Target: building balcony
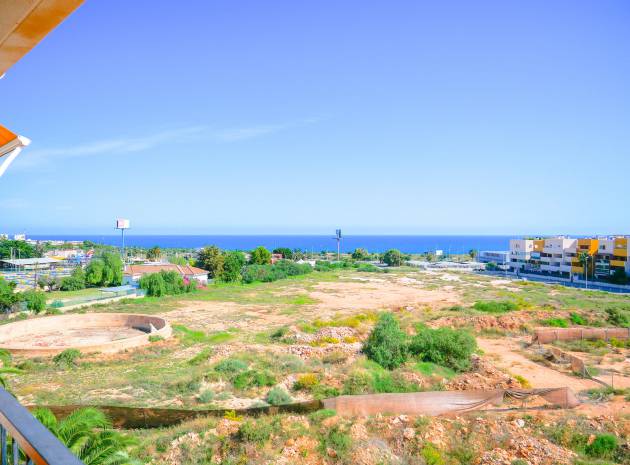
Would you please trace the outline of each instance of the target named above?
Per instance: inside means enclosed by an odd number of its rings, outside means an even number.
[[[25,463],[37,465],[84,465],[84,463],[79,459],[24,407],[10,394],[0,387],[0,433],[2,445],[0,449],[1,464],[12,464]],[[26,462],[22,462],[21,455],[26,457]]]

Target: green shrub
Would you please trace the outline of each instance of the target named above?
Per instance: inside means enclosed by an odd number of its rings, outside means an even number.
[[[273,386],[276,382],[276,378],[270,373],[266,371],[249,370],[240,373],[235,376],[232,381],[235,388],[243,390],[253,387]]]
[[[279,260],[275,265],[265,264],[253,264],[244,267],[242,271],[242,280],[244,283],[263,282],[272,282],[292,276],[303,275],[312,272],[312,267],[307,264],[299,264],[286,260]]]
[[[66,349],[53,357],[53,362],[58,365],[72,366],[76,364],[77,359],[81,357],[81,352],[76,349]]]
[[[626,310],[614,307],[610,307],[605,309],[607,316],[606,321],[613,326],[622,327],[626,327],[630,326],[630,319]]]
[[[319,400],[329,398],[336,397],[340,395],[339,390],[335,387],[330,386],[322,384],[318,384],[311,388],[311,393],[315,399]]]
[[[425,461],[426,465],[444,465],[445,463],[444,459],[439,451],[435,446],[430,443],[426,443],[420,452]]]
[[[588,322],[585,318],[578,314],[574,312],[573,311],[570,315],[570,319],[573,324],[578,325],[586,325],[589,323]]]
[[[398,322],[394,316],[390,313],[383,313],[363,346],[363,351],[369,359],[374,361],[383,367],[389,369],[395,368],[403,364],[407,359],[407,341],[406,334],[401,330]]]
[[[382,269],[372,264],[366,263],[362,264],[360,264],[357,269],[357,271],[361,272],[365,272],[382,273],[383,271]]]
[[[279,387],[274,387],[268,392],[265,400],[268,404],[276,406],[279,405],[288,404],[292,402],[291,396],[283,389]]]
[[[26,303],[27,309],[32,311],[37,314],[45,310],[46,306],[46,296],[44,292],[32,290],[29,290],[22,293],[22,297]]]
[[[332,449],[341,460],[345,459],[350,451],[352,440],[349,434],[341,430],[339,425],[335,425],[326,430],[320,437],[320,452],[326,457],[328,449]]]
[[[260,420],[255,422],[250,420],[247,420],[240,425],[238,432],[238,438],[243,441],[262,445],[270,439],[272,431],[272,426],[269,424]]]
[[[362,394],[370,392],[371,383],[372,381],[371,374],[364,370],[356,370],[351,372],[345,380],[344,380],[342,393],[346,395],[353,395]]]
[[[233,375],[241,372],[247,370],[248,366],[244,361],[238,359],[230,358],[226,358],[215,365],[214,370],[220,373],[228,375]]]
[[[410,352],[424,361],[432,362],[452,369],[456,371],[467,371],[470,367],[470,357],[477,347],[476,341],[473,335],[463,330],[456,330],[449,328],[444,328],[432,329],[425,327],[419,327],[417,335],[413,337],[409,347]]]
[[[479,311],[487,313],[503,313],[518,310],[518,305],[511,301],[478,301],[474,303],[473,308]]]
[[[319,379],[317,375],[313,373],[309,373],[299,377],[294,384],[293,388],[296,390],[311,390],[315,386],[319,384]]]
[[[85,273],[82,268],[78,265],[73,271],[70,276],[63,277],[60,284],[60,290],[65,291],[75,291],[84,289],[86,286],[85,279]]]
[[[541,320],[541,324],[547,326],[563,328],[568,328],[569,324],[567,320],[562,318],[548,318],[550,319]]]
[[[598,434],[595,438],[592,443],[587,445],[584,452],[591,457],[602,458],[612,458],[618,446],[618,440],[616,436],[611,434]]]
[[[215,393],[211,390],[210,389],[203,391],[198,397],[198,401],[202,403],[210,403],[215,397]]]

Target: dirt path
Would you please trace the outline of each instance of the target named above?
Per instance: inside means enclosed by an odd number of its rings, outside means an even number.
[[[557,387],[569,387],[576,393],[583,390],[593,388],[600,388],[602,385],[590,380],[577,378],[538,364],[530,360],[518,352],[520,348],[516,342],[508,339],[485,339],[477,338],[478,346],[490,357],[495,356],[494,363],[500,368],[507,370],[512,374],[522,376],[529,381],[534,388]]]

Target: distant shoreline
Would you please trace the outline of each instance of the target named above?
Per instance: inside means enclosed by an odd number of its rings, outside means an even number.
[[[216,245],[221,248],[235,250],[249,250],[257,246],[262,245],[270,249],[281,247],[317,252],[324,251],[336,251],[336,242],[332,235],[281,234],[231,235],[226,234],[206,235],[141,235],[125,234],[125,243],[126,247],[151,247],[156,245],[165,248],[194,249],[208,245]],[[521,235],[391,235],[349,235],[342,238],[341,247],[342,252],[350,252],[357,248],[364,248],[371,252],[382,252],[391,248],[395,248],[407,253],[421,253],[429,251],[442,250],[446,254],[463,254],[472,249],[481,250],[508,250],[509,240]],[[38,234],[28,235],[29,239],[37,240],[82,241],[86,240],[101,244],[117,246],[121,243],[120,235],[68,234]]]

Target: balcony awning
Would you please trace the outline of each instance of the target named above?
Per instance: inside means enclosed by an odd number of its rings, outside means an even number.
[[[9,166],[15,159],[24,147],[30,144],[30,140],[22,136],[16,134],[4,127],[0,125],[0,178]]]
[[[14,64],[33,48],[50,32],[83,3],[83,0],[0,0],[0,77]]]

